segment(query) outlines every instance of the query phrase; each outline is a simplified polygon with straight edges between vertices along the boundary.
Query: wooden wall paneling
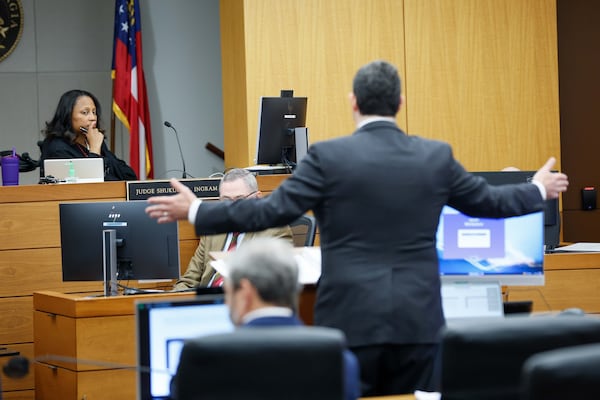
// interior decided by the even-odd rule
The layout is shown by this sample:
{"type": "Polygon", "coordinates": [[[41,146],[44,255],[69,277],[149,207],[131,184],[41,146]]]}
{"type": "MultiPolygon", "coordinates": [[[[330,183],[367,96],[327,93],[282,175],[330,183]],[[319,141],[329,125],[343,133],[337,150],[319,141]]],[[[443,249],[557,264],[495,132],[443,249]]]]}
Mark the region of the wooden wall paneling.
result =
{"type": "Polygon", "coordinates": [[[60,247],[59,203],[77,201],[75,202],[88,201],[121,201],[125,199],[113,198],[107,198],[95,200],[34,201],[17,203],[0,203],[0,250],[13,249],[25,249],[49,247],[60,247]]]}
{"type": "Polygon", "coordinates": [[[553,312],[575,307],[580,308],[587,313],[600,313],[600,268],[595,269],[567,270],[556,270],[546,271],[545,285],[541,287],[516,287],[508,289],[508,300],[532,300],[534,305],[533,312],[553,312]]]}
{"type": "Polygon", "coordinates": [[[122,181],[113,181],[98,183],[42,185],[4,186],[0,189],[1,194],[0,201],[3,203],[12,203],[58,201],[87,201],[91,200],[100,201],[104,199],[117,198],[126,199],[125,183],[122,181]]]}
{"type": "Polygon", "coordinates": [[[199,243],[199,240],[195,233],[193,224],[183,221],[178,222],[179,226],[179,241],[180,263],[180,273],[184,274],[187,269],[188,264],[196,249],[199,243]]]}
{"type": "Polygon", "coordinates": [[[194,225],[193,225],[186,221],[178,221],[178,228],[179,240],[191,240],[196,239],[197,241],[197,237],[194,230],[194,225]]]}
{"type": "Polygon", "coordinates": [[[35,391],[33,390],[24,390],[20,391],[16,391],[4,392],[2,393],[3,397],[4,400],[34,400],[35,398],[35,391]]]}
{"type": "Polygon", "coordinates": [[[223,100],[225,168],[242,167],[252,165],[247,156],[256,146],[254,142],[251,143],[248,134],[246,54],[245,42],[246,44],[244,5],[244,0],[220,0],[220,16],[222,83],[223,100]]]}
{"type": "MultiPolygon", "coordinates": [[[[76,335],[78,353],[77,357],[89,360],[101,360],[107,362],[111,362],[128,365],[136,365],[136,351],[135,346],[136,342],[135,323],[131,323],[134,318],[132,315],[88,318],[77,318],[76,335]]],[[[88,370],[105,369],[97,366],[79,364],[77,370],[88,370]]]]}
{"type": "Polygon", "coordinates": [[[56,246],[60,245],[58,202],[51,201],[49,202],[40,202],[10,203],[0,204],[0,212],[3,229],[0,229],[0,250],[11,249],[24,249],[56,246]]]}
{"type": "Polygon", "coordinates": [[[51,365],[43,363],[36,363],[35,368],[35,376],[36,400],[59,399],[81,399],[76,396],[77,390],[77,375],[71,371],[51,365]]]}
{"type": "Polygon", "coordinates": [[[0,298],[0,344],[9,346],[13,344],[32,342],[33,338],[33,304],[31,295],[22,297],[12,297],[0,298]]]}
{"type": "Polygon", "coordinates": [[[554,0],[427,0],[405,0],[405,15],[407,124],[409,133],[451,142],[456,156],[469,170],[497,170],[510,165],[525,169],[538,169],[550,155],[560,160],[560,148],[556,22],[556,6],[554,0]]]}
{"type": "MultiPolygon", "coordinates": [[[[329,1],[313,0],[295,1],[247,0],[243,2],[245,61],[245,93],[247,124],[244,130],[248,140],[247,152],[243,159],[233,160],[227,159],[225,164],[241,166],[252,164],[255,156],[259,100],[261,96],[279,96],[281,89],[293,89],[295,96],[308,96],[307,124],[311,143],[350,134],[354,129],[347,95],[352,91],[352,78],[359,67],[375,59],[386,59],[396,64],[402,72],[404,61],[403,12],[403,1],[393,0],[335,0],[329,1]]],[[[229,131],[226,126],[225,134],[226,154],[230,145],[238,145],[230,140],[239,133],[229,131]]],[[[239,117],[224,107],[225,121],[239,117]]],[[[233,94],[224,90],[224,104],[235,101],[226,97],[233,94]]],[[[229,72],[238,75],[240,71],[231,72],[224,66],[223,75],[224,82],[229,72]]],[[[226,41],[223,48],[224,55],[229,52],[226,41]]],[[[222,11],[224,3],[231,2],[221,1],[222,11]]]]}
{"type": "Polygon", "coordinates": [[[0,259],[0,279],[2,283],[0,287],[0,297],[31,295],[34,291],[45,290],[52,290],[66,292],[102,291],[102,285],[98,282],[62,282],[61,253],[60,247],[48,247],[46,248],[38,248],[14,250],[4,250],[0,259]]]}
{"type": "Polygon", "coordinates": [[[136,373],[132,370],[106,370],[77,372],[47,364],[36,364],[36,400],[57,399],[136,399],[136,373]]]}
{"type": "Polygon", "coordinates": [[[190,240],[180,241],[180,274],[183,275],[187,270],[189,263],[199,244],[199,238],[194,240],[190,240]]]}
{"type": "MultiPolygon", "coordinates": [[[[38,185],[11,187],[0,187],[0,283],[0,345],[33,347],[33,306],[32,293],[47,290],[63,293],[102,293],[102,282],[63,282],[62,278],[58,204],[62,202],[103,201],[125,201],[125,182],[107,182],[94,184],[54,185],[38,185]]],[[[179,225],[181,262],[185,269],[198,242],[193,225],[182,221],[179,225]]],[[[105,326],[100,318],[89,331],[96,333],[91,336],[81,335],[82,340],[112,343],[121,343],[122,347],[129,347],[135,342],[133,332],[113,332],[99,340],[93,335],[102,333],[105,326]],[[110,339],[112,334],[121,339],[110,339]],[[118,342],[125,337],[126,343],[118,342]]],[[[51,343],[68,348],[64,351],[60,350],[60,354],[69,354],[74,357],[101,359],[100,353],[82,354],[67,346],[75,346],[75,337],[65,333],[64,328],[60,330],[51,343]]],[[[4,398],[23,399],[33,399],[33,374],[31,378],[19,381],[18,390],[5,393],[4,398]]],[[[269,194],[286,176],[274,176],[265,179],[258,177],[259,187],[269,194]]],[[[141,282],[133,281],[126,284],[137,287],[170,289],[173,282],[141,282]]],[[[37,346],[46,343],[52,324],[40,330],[45,333],[35,340],[37,346]]],[[[48,368],[42,368],[46,373],[38,378],[43,381],[49,378],[48,387],[52,387],[52,381],[58,373],[48,374],[48,368]]],[[[110,313],[119,308],[123,299],[113,299],[110,313]]],[[[70,394],[78,385],[65,384],[65,390],[70,394]]],[[[53,320],[47,313],[40,313],[37,318],[53,320]]],[[[132,355],[136,349],[131,348],[129,352],[122,351],[118,353],[132,355]]],[[[94,324],[83,317],[80,324],[94,324]]],[[[134,313],[129,304],[126,308],[129,314],[134,313]]],[[[134,359],[128,359],[128,363],[133,363],[134,359]]],[[[37,398],[45,398],[42,393],[37,398]]],[[[93,310],[103,312],[107,310],[93,310]]]]}
{"type": "Polygon", "coordinates": [[[135,370],[128,370],[122,369],[120,370],[92,371],[83,372],[77,375],[78,388],[77,399],[97,399],[108,398],[135,399],[137,391],[136,374],[135,370]]]}
{"type": "MultiPolygon", "coordinates": [[[[13,187],[0,187],[0,283],[0,344],[19,349],[25,355],[31,356],[33,352],[33,291],[44,289],[64,291],[100,291],[103,285],[98,282],[62,282],[58,206],[59,202],[78,201],[94,201],[123,200],[125,196],[125,184],[121,182],[107,182],[105,183],[62,185],[25,185],[13,187]]],[[[33,399],[35,395],[34,388],[35,377],[33,371],[26,377],[18,381],[6,380],[3,396],[6,399],[33,399]]]]}
{"type": "MultiPolygon", "coordinates": [[[[34,335],[34,346],[35,354],[40,356],[49,355],[57,355],[74,358],[78,358],[77,349],[77,335],[75,319],[47,312],[43,312],[35,310],[33,314],[35,328],[34,335]]],[[[48,361],[59,366],[74,368],[73,363],[60,361],[53,361],[48,361]]]]}
{"type": "Polygon", "coordinates": [[[535,312],[553,312],[573,307],[578,307],[589,313],[600,313],[600,253],[557,253],[544,255],[545,286],[516,286],[507,288],[508,300],[532,300],[535,312]]]}

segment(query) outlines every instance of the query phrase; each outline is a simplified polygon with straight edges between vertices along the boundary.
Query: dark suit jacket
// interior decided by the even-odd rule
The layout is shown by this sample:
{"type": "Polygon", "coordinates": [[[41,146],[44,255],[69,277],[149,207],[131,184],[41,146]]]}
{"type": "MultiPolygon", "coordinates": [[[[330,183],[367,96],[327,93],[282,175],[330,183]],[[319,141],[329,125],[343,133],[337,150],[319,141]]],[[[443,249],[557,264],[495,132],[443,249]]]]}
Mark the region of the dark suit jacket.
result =
{"type": "Polygon", "coordinates": [[[438,331],[444,323],[441,301],[437,254],[435,247],[435,235],[442,207],[447,204],[465,213],[481,217],[505,217],[540,210],[543,206],[543,200],[535,184],[490,187],[482,178],[471,175],[455,160],[449,144],[407,135],[391,122],[379,121],[367,124],[352,135],[313,144],[291,177],[283,182],[272,194],[262,199],[250,199],[233,203],[203,202],[199,208],[195,225],[198,234],[259,229],[287,224],[308,210],[313,210],[319,224],[322,259],[322,273],[318,288],[314,319],[316,324],[341,329],[347,336],[349,347],[390,343],[397,344],[438,343],[438,331]]]}
{"type": "MultiPolygon", "coordinates": [[[[359,368],[357,359],[349,350],[345,350],[343,354],[344,358],[344,374],[345,396],[345,400],[354,400],[360,397],[360,389],[359,368]]],[[[255,327],[278,326],[301,326],[302,322],[295,317],[270,316],[264,316],[266,317],[257,318],[248,322],[242,327],[255,327]]]]}

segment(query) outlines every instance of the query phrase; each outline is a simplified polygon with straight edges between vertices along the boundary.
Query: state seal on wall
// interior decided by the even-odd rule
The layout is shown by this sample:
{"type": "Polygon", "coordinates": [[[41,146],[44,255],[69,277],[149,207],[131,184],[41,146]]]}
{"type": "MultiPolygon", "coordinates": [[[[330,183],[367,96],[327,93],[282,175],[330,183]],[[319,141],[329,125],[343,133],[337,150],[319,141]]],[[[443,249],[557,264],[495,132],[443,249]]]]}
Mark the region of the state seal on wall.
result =
{"type": "Polygon", "coordinates": [[[23,9],[20,0],[0,0],[0,62],[7,58],[16,47],[22,34],[23,28],[23,9]]]}

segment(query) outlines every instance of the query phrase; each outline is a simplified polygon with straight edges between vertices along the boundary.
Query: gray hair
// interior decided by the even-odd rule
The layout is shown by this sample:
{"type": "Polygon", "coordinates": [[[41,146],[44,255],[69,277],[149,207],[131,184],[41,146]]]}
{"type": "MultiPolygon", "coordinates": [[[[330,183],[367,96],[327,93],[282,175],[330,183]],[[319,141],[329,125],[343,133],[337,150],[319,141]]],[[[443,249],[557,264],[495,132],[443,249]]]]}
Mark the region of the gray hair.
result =
{"type": "Polygon", "coordinates": [[[298,267],[291,244],[281,239],[266,237],[243,242],[227,259],[227,263],[230,269],[228,278],[231,286],[234,290],[240,287],[240,281],[245,278],[255,287],[261,299],[265,302],[284,307],[297,311],[298,296],[301,286],[298,282],[298,267]]]}
{"type": "Polygon", "coordinates": [[[254,175],[249,171],[245,169],[239,168],[234,168],[227,171],[223,176],[220,183],[224,182],[235,181],[239,179],[242,179],[250,190],[251,191],[258,191],[258,186],[257,181],[254,175]]]}

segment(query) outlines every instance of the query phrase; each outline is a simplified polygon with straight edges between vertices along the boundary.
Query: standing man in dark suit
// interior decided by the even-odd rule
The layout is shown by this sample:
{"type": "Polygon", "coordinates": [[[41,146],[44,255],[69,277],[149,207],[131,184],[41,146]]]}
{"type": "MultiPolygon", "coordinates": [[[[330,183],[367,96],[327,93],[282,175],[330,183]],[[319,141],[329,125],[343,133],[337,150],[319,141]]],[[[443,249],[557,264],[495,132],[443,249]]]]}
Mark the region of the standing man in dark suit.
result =
{"type": "MultiPolygon", "coordinates": [[[[257,238],[238,249],[227,258],[227,263],[229,267],[229,274],[225,279],[224,288],[232,322],[237,326],[249,328],[256,327],[279,326],[302,326],[301,322],[295,314],[298,307],[298,296],[301,287],[298,282],[298,267],[293,254],[291,244],[279,238],[257,238]]],[[[344,377],[345,399],[350,400],[357,399],[360,395],[359,374],[357,358],[347,349],[343,354],[344,360],[344,377]]]]}
{"type": "Polygon", "coordinates": [[[184,186],[172,179],[172,184],[180,193],[176,195],[150,198],[147,213],[161,223],[186,218],[195,225],[197,233],[212,233],[236,230],[257,230],[288,223],[308,210],[312,210],[319,224],[322,259],[322,274],[319,282],[314,317],[315,324],[338,328],[346,334],[349,346],[359,359],[364,396],[412,392],[416,389],[439,390],[439,377],[436,372],[440,328],[444,325],[435,237],[441,209],[445,204],[476,217],[506,217],[542,210],[544,199],[555,198],[569,186],[566,175],[549,171],[556,161],[552,157],[535,175],[532,183],[501,187],[488,185],[484,179],[469,174],[454,157],[449,144],[405,134],[396,124],[395,117],[403,101],[398,73],[395,67],[385,61],[376,61],[362,67],[355,76],[350,101],[357,130],[351,135],[313,144],[291,177],[285,181],[267,198],[227,203],[203,203],[184,186]]]}

